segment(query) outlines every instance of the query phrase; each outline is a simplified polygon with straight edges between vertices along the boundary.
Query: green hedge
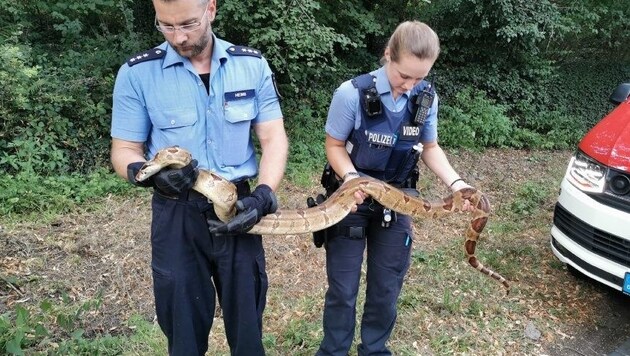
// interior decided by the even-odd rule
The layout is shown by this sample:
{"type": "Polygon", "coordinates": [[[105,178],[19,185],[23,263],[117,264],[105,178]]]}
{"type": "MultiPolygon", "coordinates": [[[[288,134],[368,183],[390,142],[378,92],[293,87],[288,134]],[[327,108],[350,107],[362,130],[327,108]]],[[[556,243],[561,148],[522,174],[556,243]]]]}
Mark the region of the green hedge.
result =
{"type": "Polygon", "coordinates": [[[583,61],[566,63],[559,67],[556,74],[549,84],[547,91],[550,101],[550,111],[560,111],[574,118],[576,125],[586,130],[593,126],[608,112],[614,107],[609,101],[609,97],[617,86],[624,82],[630,82],[630,62],[600,61],[583,61]]]}
{"type": "MultiPolygon", "coordinates": [[[[610,108],[607,99],[614,86],[630,79],[625,46],[621,43],[627,30],[624,26],[629,10],[610,1],[610,10],[585,0],[563,7],[547,0],[535,3],[519,0],[455,0],[451,2],[401,3],[397,1],[365,2],[354,0],[343,2],[299,1],[244,2],[236,0],[220,1],[215,27],[218,34],[238,44],[247,44],[262,49],[276,74],[284,99],[282,105],[291,142],[289,176],[299,177],[306,167],[318,167],[323,161],[323,128],[332,91],[343,81],[355,75],[375,68],[389,34],[398,22],[414,17],[428,22],[441,36],[443,52],[434,68],[442,105],[440,135],[444,144],[451,147],[569,147],[610,108]],[[588,41],[587,49],[580,46],[580,37],[588,41]]],[[[97,167],[108,166],[110,137],[111,93],[116,71],[128,55],[150,47],[164,40],[153,27],[153,10],[151,2],[136,2],[129,0],[101,0],[82,2],[37,0],[25,2],[0,1],[0,107],[0,170],[12,174],[23,172],[45,176],[88,172],[97,167]]]]}

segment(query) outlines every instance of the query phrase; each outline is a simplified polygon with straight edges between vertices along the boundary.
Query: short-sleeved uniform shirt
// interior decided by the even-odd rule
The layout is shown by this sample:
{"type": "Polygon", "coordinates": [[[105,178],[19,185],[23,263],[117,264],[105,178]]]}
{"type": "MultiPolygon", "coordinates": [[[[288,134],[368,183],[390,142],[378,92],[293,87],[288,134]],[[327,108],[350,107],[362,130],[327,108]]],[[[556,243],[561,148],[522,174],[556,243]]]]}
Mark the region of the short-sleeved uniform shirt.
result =
{"type": "MultiPolygon", "coordinates": [[[[342,141],[346,141],[349,137],[353,129],[359,129],[362,117],[358,90],[353,85],[351,79],[340,85],[336,90],[332,99],[325,128],[326,133],[335,139],[342,141]]],[[[376,78],[375,86],[380,97],[382,104],[386,106],[391,112],[399,112],[406,109],[409,99],[426,87],[427,82],[423,81],[407,92],[402,94],[395,101],[392,95],[390,85],[386,73],[385,68],[382,67],[370,73],[376,78]]],[[[428,143],[437,141],[437,123],[438,99],[436,95],[420,134],[420,143],[428,143]]]]}
{"type": "Polygon", "coordinates": [[[127,63],[121,66],[117,76],[113,94],[113,104],[111,136],[122,140],[146,143],[148,159],[152,158],[160,149],[176,145],[189,150],[202,168],[215,171],[229,180],[255,177],[258,169],[254,147],[251,136],[251,125],[277,119],[282,119],[282,115],[273,76],[266,60],[256,51],[235,46],[213,35],[213,48],[208,93],[201,79],[187,57],[180,56],[166,41],[153,51],[165,51],[164,57],[142,61],[131,66],[127,63]]]}

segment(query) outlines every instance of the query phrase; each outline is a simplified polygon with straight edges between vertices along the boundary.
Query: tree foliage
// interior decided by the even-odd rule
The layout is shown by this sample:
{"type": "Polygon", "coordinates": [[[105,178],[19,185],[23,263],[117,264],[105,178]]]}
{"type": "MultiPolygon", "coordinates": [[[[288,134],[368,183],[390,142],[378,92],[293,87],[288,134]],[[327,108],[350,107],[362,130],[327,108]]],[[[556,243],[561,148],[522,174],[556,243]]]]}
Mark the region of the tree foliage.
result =
{"type": "Polygon", "coordinates": [[[439,1],[423,15],[428,23],[432,24],[441,37],[444,52],[436,66],[436,73],[443,74],[441,82],[443,95],[450,97],[469,85],[482,90],[500,102],[508,105],[513,115],[521,114],[518,105],[529,107],[542,104],[536,101],[536,91],[552,71],[551,62],[540,56],[541,46],[548,32],[553,31],[560,16],[557,7],[547,0],[535,2],[520,0],[457,0],[453,1],[439,1]]]}
{"type": "Polygon", "coordinates": [[[559,62],[581,60],[594,62],[600,59],[609,60],[611,56],[621,63],[630,59],[630,48],[628,44],[630,36],[630,23],[628,19],[630,12],[630,6],[622,1],[608,0],[584,0],[580,1],[562,0],[556,0],[555,3],[560,10],[561,17],[557,23],[558,29],[547,36],[544,48],[546,56],[559,62]]]}
{"type": "MultiPolygon", "coordinates": [[[[442,39],[442,53],[434,69],[443,108],[444,137],[465,130],[489,134],[482,142],[486,145],[498,145],[553,147],[545,139],[545,134],[554,133],[554,143],[571,144],[610,107],[606,103],[608,93],[621,81],[629,80],[630,34],[630,7],[614,0],[544,0],[537,2],[521,0],[391,0],[378,2],[358,0],[340,2],[309,0],[272,0],[265,2],[218,1],[218,16],[213,26],[218,35],[232,42],[259,48],[272,66],[284,98],[282,104],[292,145],[291,159],[313,166],[323,161],[323,127],[331,94],[340,83],[360,73],[376,68],[388,37],[399,22],[410,19],[419,19],[431,25],[442,39]],[[505,131],[488,132],[473,126],[489,124],[500,122],[505,131]]],[[[0,170],[13,173],[24,171],[47,175],[78,171],[83,172],[107,164],[112,87],[117,69],[129,55],[156,45],[164,39],[153,27],[154,12],[151,1],[103,0],[84,2],[61,0],[30,0],[19,2],[0,0],[0,154],[0,170]]],[[[461,140],[445,141],[448,145],[462,144],[461,140]]]]}
{"type": "Polygon", "coordinates": [[[44,175],[75,171],[87,171],[106,162],[109,143],[109,128],[112,90],[115,71],[127,54],[135,51],[141,41],[140,35],[133,31],[133,15],[129,6],[131,1],[110,1],[102,0],[89,2],[41,1],[12,2],[0,0],[0,23],[2,42],[0,46],[0,78],[4,84],[0,88],[0,114],[3,118],[0,133],[0,167],[9,172],[30,171],[44,175]]]}

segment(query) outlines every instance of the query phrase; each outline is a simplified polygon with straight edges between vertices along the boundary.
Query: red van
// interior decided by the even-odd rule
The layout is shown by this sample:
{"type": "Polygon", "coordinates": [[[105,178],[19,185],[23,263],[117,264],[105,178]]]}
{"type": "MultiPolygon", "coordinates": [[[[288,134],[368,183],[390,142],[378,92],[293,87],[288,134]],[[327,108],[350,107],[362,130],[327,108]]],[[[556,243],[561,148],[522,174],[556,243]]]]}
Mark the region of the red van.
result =
{"type": "Polygon", "coordinates": [[[630,98],[630,83],[625,83],[616,88],[609,100],[617,106],[586,134],[579,144],[577,151],[570,161],[565,175],[562,181],[560,193],[555,207],[551,232],[551,246],[555,255],[571,269],[630,295],[630,98]]]}

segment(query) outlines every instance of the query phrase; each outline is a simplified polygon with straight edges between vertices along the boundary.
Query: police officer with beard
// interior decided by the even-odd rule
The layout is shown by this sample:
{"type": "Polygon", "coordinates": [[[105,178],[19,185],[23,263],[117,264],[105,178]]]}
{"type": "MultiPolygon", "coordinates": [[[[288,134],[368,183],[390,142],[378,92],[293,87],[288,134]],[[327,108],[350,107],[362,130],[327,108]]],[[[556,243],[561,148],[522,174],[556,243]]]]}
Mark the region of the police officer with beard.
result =
{"type": "MultiPolygon", "coordinates": [[[[414,191],[418,175],[416,168],[419,159],[454,191],[469,187],[454,170],[437,142],[437,121],[438,99],[431,82],[425,80],[439,53],[439,40],[435,32],[424,23],[413,21],[400,24],[390,38],[385,49],[381,68],[345,82],[335,91],[329,110],[326,126],[326,153],[331,168],[345,182],[365,174],[380,179],[400,188],[414,191]]],[[[364,252],[367,246],[367,267],[365,304],[361,324],[361,342],[358,346],[358,355],[391,355],[386,343],[393,329],[397,315],[396,304],[410,261],[410,252],[413,241],[411,217],[390,211],[360,193],[358,209],[336,225],[326,230],[326,262],[328,283],[323,318],[324,336],[316,355],[347,355],[353,341],[356,315],[356,304],[364,252]]]]}
{"type": "Polygon", "coordinates": [[[208,337],[214,318],[216,293],[222,309],[227,339],[233,355],[264,355],[262,340],[262,319],[268,284],[261,236],[245,233],[260,219],[277,208],[274,192],[284,173],[288,144],[278,97],[271,70],[259,51],[227,42],[216,37],[211,26],[216,14],[216,0],[153,0],[156,27],[167,40],[157,47],[133,56],[118,71],[113,96],[111,160],[117,173],[134,184],[153,187],[151,236],[153,281],[157,320],[168,341],[169,355],[204,355],[208,348],[208,337]],[[238,214],[227,224],[220,223],[207,199],[192,189],[199,168],[213,170],[236,184],[240,201],[238,214]],[[137,182],[134,177],[147,157],[151,158],[161,149],[176,145],[188,149],[196,160],[182,169],[164,169],[147,182],[137,182]],[[250,129],[256,132],[263,153],[258,166],[250,129]],[[258,185],[251,192],[249,180],[258,176],[258,185]]]}

